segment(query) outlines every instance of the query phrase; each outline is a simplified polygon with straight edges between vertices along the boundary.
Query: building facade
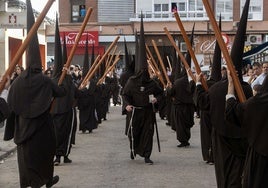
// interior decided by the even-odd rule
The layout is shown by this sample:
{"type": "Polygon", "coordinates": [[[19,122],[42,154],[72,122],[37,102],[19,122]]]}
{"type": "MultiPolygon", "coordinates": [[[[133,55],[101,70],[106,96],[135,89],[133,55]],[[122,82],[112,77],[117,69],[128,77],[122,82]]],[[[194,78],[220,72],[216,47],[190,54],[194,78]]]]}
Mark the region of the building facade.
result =
{"type": "MultiPolygon", "coordinates": [[[[10,63],[15,56],[17,51],[23,43],[27,35],[26,22],[27,24],[26,17],[26,4],[18,0],[0,0],[0,21],[1,19],[0,28],[0,72],[1,76],[8,67],[10,63]]],[[[50,24],[48,19],[46,18],[44,22],[40,26],[38,30],[38,35],[40,52],[43,66],[44,68],[46,65],[46,57],[47,51],[45,31],[46,31],[46,24],[50,24]]],[[[18,64],[26,68],[26,60],[24,54],[18,64]]],[[[38,12],[34,11],[36,18],[39,14],[38,12]]]]}
{"type": "MultiPolygon", "coordinates": [[[[96,0],[59,0],[60,28],[60,32],[78,32],[83,20],[83,11],[87,10],[90,6],[94,9],[86,28],[86,32],[92,31],[97,33],[98,41],[98,48],[105,50],[117,35],[121,36],[118,46],[118,51],[123,50],[122,42],[125,36],[128,42],[128,46],[132,54],[135,54],[134,35],[136,30],[139,35],[140,21],[141,12],[144,16],[144,24],[146,41],[149,46],[152,46],[152,38],[156,41],[161,50],[162,55],[168,55],[172,47],[162,28],[167,27],[174,37],[182,52],[186,52],[186,48],[177,23],[172,13],[177,10],[187,32],[189,35],[195,22],[195,30],[194,49],[199,63],[203,62],[205,63],[209,62],[209,58],[213,53],[215,42],[215,37],[204,7],[201,0],[96,0]]],[[[246,51],[268,41],[268,1],[262,0],[251,0],[248,21],[245,52],[246,51]]],[[[209,0],[212,8],[214,10],[216,19],[219,19],[219,15],[222,14],[222,31],[229,49],[231,48],[233,39],[237,29],[245,0],[209,0]]],[[[78,50],[73,63],[78,63],[82,61],[78,50]]],[[[257,60],[262,61],[267,53],[263,52],[257,60]]],[[[53,30],[47,32],[47,35],[53,35],[53,30]]]]}

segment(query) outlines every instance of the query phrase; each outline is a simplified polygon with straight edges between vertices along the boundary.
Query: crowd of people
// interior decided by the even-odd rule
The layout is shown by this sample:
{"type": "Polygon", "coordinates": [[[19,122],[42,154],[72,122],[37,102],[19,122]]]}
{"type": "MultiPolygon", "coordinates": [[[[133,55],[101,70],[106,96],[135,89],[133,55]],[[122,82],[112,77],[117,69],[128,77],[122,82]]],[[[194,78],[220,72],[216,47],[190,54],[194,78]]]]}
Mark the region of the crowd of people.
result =
{"type": "MultiPolygon", "coordinates": [[[[217,187],[222,188],[240,187],[247,188],[263,188],[268,187],[268,146],[266,138],[268,134],[266,112],[268,102],[267,98],[268,86],[268,62],[254,62],[248,69],[248,77],[246,81],[243,80],[242,66],[242,49],[240,38],[245,35],[245,16],[248,11],[249,1],[247,1],[240,22],[231,53],[235,70],[237,71],[237,78],[245,97],[245,101],[239,103],[230,70],[221,64],[221,52],[218,44],[216,44],[211,70],[206,80],[202,73],[196,73],[194,78],[190,76],[191,69],[187,69],[178,61],[176,51],[172,55],[172,65],[169,69],[167,84],[163,84],[159,75],[149,69],[146,52],[143,23],[143,19],[141,16],[141,24],[139,42],[135,57],[128,55],[127,45],[125,41],[125,70],[118,76],[115,71],[109,72],[101,83],[98,82],[104,72],[99,71],[89,80],[84,80],[89,69],[86,55],[83,66],[77,64],[65,67],[56,22],[55,47],[55,57],[54,66],[42,71],[37,36],[33,38],[27,50],[27,64],[25,71],[20,65],[16,66],[13,74],[8,78],[0,99],[0,121],[6,121],[4,140],[14,139],[17,147],[20,187],[51,187],[59,181],[59,177],[54,175],[54,166],[62,165],[61,157],[64,163],[72,163],[70,156],[72,145],[76,144],[75,139],[77,130],[84,134],[88,131],[90,133],[106,120],[110,104],[121,105],[126,121],[125,128],[125,135],[128,136],[130,148],[130,159],[134,160],[137,154],[143,157],[145,164],[153,165],[151,155],[153,148],[153,137],[156,132],[159,152],[161,150],[156,117],[157,113],[176,134],[175,138],[178,142],[177,148],[190,147],[191,129],[194,124],[194,112],[200,116],[200,130],[202,157],[207,164],[214,164],[217,187]],[[66,72],[64,79],[60,80],[62,72],[66,72]],[[207,84],[208,90],[203,84],[207,84]]],[[[28,31],[34,21],[30,6],[28,7],[28,31]]],[[[188,53],[185,59],[191,68],[191,59],[188,53]]],[[[86,54],[88,50],[86,46],[86,54]]]]}

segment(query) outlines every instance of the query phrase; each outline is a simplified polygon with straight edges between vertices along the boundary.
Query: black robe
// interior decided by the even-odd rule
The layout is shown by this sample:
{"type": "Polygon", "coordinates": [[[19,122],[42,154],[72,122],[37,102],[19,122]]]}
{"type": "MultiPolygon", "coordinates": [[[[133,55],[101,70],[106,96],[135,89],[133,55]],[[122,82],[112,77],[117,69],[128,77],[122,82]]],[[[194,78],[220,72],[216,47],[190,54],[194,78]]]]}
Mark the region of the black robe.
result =
{"type": "Polygon", "coordinates": [[[65,95],[65,89],[59,87],[48,78],[41,73],[32,73],[30,77],[25,76],[25,71],[12,84],[9,92],[8,101],[10,108],[14,113],[15,119],[15,126],[14,141],[17,145],[17,152],[20,182],[20,187],[25,187],[29,186],[34,187],[40,187],[50,181],[53,177],[54,166],[53,161],[56,146],[55,137],[51,115],[49,113],[52,97],[59,97],[65,95]]]}
{"type": "Polygon", "coordinates": [[[2,98],[0,98],[0,122],[4,121],[8,116],[9,116],[10,112],[8,105],[4,99],[2,98]]]}
{"type": "MultiPolygon", "coordinates": [[[[206,105],[209,105],[209,103],[205,104],[204,103],[202,109],[200,109],[200,130],[201,148],[203,160],[207,162],[207,163],[212,162],[214,163],[213,153],[212,144],[212,137],[211,139],[212,131],[212,124],[210,120],[210,114],[208,110],[206,110],[210,108],[206,105]]],[[[214,84],[216,83],[216,82],[212,80],[208,80],[207,83],[208,87],[210,87],[214,84]]],[[[196,99],[194,97],[194,99],[196,106],[198,106],[200,105],[196,99]]]]}
{"type": "MultiPolygon", "coordinates": [[[[119,83],[121,86],[122,87],[120,95],[121,93],[121,96],[124,89],[125,85],[130,77],[133,76],[134,73],[130,71],[126,71],[121,74],[119,79],[119,83]]],[[[126,115],[125,133],[125,135],[128,135],[129,124],[131,117],[131,113],[127,112],[125,108],[124,109],[125,105],[126,107],[124,99],[122,97],[122,115],[126,115]]]]}
{"type": "Polygon", "coordinates": [[[177,140],[182,143],[187,145],[191,136],[190,130],[194,124],[194,110],[193,93],[192,89],[187,77],[183,76],[175,81],[172,88],[168,90],[168,94],[172,99],[171,117],[171,121],[170,121],[172,129],[176,129],[177,140]]]}
{"type": "Polygon", "coordinates": [[[268,102],[268,92],[263,94],[259,94],[249,99],[243,103],[239,103],[233,98],[228,99],[226,105],[226,117],[228,121],[235,122],[239,126],[246,127],[246,136],[249,144],[249,148],[247,153],[245,165],[242,182],[244,188],[263,188],[268,187],[268,130],[268,120],[267,116],[268,102]]]}
{"type": "MultiPolygon", "coordinates": [[[[205,110],[209,110],[211,122],[213,127],[212,134],[212,145],[214,157],[215,169],[217,182],[217,186],[220,188],[232,187],[241,187],[241,178],[247,149],[248,145],[245,136],[245,130],[240,128],[236,126],[232,123],[226,121],[224,117],[225,105],[225,97],[227,93],[228,82],[226,79],[218,82],[209,88],[207,94],[203,89],[201,85],[196,86],[196,97],[199,102],[201,109],[205,110]],[[207,107],[208,109],[203,108],[207,107]]],[[[246,98],[252,97],[252,91],[251,86],[244,82],[241,84],[244,91],[246,98]]]]}
{"type": "Polygon", "coordinates": [[[79,91],[78,92],[78,96],[77,104],[79,111],[79,123],[80,121],[79,130],[80,130],[84,132],[87,130],[90,132],[94,129],[96,129],[98,125],[97,120],[96,108],[95,97],[94,95],[96,87],[95,83],[92,82],[91,81],[89,89],[85,88],[83,90],[79,91]]]}
{"type": "Polygon", "coordinates": [[[160,86],[153,80],[149,80],[144,82],[142,82],[139,76],[133,76],[127,82],[123,91],[123,99],[125,102],[125,107],[128,105],[132,105],[135,107],[132,112],[132,128],[129,133],[130,145],[130,149],[134,149],[134,155],[138,154],[142,157],[149,158],[151,154],[153,146],[154,125],[155,121],[155,112],[151,103],[149,103],[149,95],[153,95],[159,100],[162,94],[162,90],[160,86]],[[132,135],[134,139],[134,142],[131,141],[132,135]]]}
{"type": "MultiPolygon", "coordinates": [[[[56,155],[61,156],[68,156],[70,152],[72,144],[73,141],[74,143],[73,136],[74,136],[73,132],[76,131],[77,124],[76,117],[76,111],[74,107],[75,99],[75,97],[77,93],[77,89],[74,84],[70,75],[66,75],[65,79],[63,81],[64,85],[66,85],[66,88],[67,92],[65,96],[60,98],[56,98],[54,103],[55,103],[52,109],[52,115],[56,137],[56,155]]],[[[59,79],[55,79],[54,82],[57,83],[59,79]]]]}

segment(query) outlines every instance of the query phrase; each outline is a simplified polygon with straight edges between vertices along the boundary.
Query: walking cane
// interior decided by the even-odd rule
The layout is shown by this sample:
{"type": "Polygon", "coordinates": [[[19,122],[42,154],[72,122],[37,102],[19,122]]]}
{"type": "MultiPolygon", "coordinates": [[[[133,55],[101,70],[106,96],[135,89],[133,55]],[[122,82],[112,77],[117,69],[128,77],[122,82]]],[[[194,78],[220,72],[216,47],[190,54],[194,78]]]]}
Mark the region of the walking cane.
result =
{"type": "MultiPolygon", "coordinates": [[[[154,104],[152,102],[152,106],[154,114],[154,119],[153,119],[155,127],[157,139],[158,149],[160,153],[161,151],[160,142],[158,128],[155,114],[156,112],[154,104]]],[[[153,95],[149,95],[149,98],[153,97],[153,95]]]]}

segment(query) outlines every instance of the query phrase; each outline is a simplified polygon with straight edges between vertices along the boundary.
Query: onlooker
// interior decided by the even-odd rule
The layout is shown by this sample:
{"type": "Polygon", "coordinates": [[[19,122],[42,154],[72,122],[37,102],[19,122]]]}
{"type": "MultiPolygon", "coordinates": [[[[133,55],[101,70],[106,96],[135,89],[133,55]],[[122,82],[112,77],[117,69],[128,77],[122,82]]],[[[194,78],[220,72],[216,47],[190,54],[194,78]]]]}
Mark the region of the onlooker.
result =
{"type": "Polygon", "coordinates": [[[251,84],[252,89],[254,86],[254,85],[258,84],[262,84],[263,81],[265,77],[268,72],[268,62],[263,62],[261,66],[261,64],[256,62],[256,63],[253,64],[253,68],[254,72],[253,77],[251,84]]]}

